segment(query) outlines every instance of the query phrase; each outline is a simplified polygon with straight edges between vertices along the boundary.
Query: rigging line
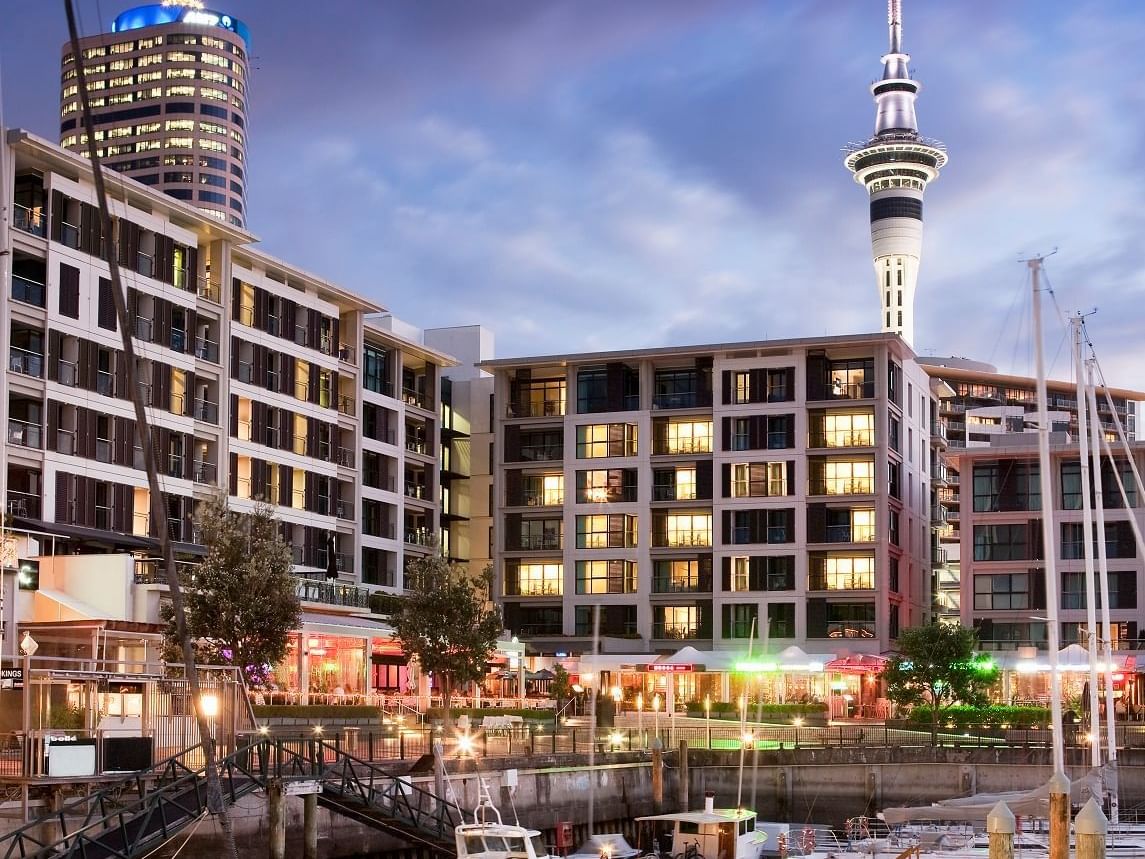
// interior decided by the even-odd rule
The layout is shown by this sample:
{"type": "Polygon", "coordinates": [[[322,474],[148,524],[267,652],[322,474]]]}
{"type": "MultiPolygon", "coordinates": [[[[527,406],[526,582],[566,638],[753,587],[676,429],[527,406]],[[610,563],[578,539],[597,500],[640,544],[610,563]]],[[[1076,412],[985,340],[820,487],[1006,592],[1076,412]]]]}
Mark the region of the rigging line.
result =
{"type": "MultiPolygon", "coordinates": [[[[1042,272],[1042,280],[1045,285],[1044,290],[1050,297],[1057,315],[1059,324],[1063,326],[1063,337],[1053,358],[1049,363],[1047,371],[1047,377],[1053,374],[1053,368],[1061,354],[1062,349],[1071,332],[1069,321],[1058,302],[1047,272],[1043,265],[1042,272]]],[[[1071,362],[1068,381],[1075,381],[1073,377],[1074,369],[1071,362]]]]}
{"type": "Polygon", "coordinates": [[[1028,290],[1025,285],[1025,279],[1029,277],[1028,273],[1023,275],[1023,283],[1022,290],[1016,291],[999,329],[995,337],[995,342],[987,359],[987,363],[993,363],[999,344],[1002,342],[1003,332],[1009,330],[1009,321],[1011,316],[1014,312],[1028,290]]]}
{"type": "Polygon", "coordinates": [[[1031,301],[1030,277],[1032,276],[1027,266],[1023,279],[1023,289],[1019,296],[1021,303],[1021,312],[1018,316],[1013,339],[1013,349],[1011,355],[1010,366],[1016,368],[1021,367],[1028,376],[1031,363],[1030,353],[1032,350],[1032,335],[1027,334],[1027,321],[1032,317],[1032,310],[1027,302],[1031,301]],[[1019,353],[1024,342],[1026,346],[1026,352],[1025,361],[1019,362],[1019,353]]]}

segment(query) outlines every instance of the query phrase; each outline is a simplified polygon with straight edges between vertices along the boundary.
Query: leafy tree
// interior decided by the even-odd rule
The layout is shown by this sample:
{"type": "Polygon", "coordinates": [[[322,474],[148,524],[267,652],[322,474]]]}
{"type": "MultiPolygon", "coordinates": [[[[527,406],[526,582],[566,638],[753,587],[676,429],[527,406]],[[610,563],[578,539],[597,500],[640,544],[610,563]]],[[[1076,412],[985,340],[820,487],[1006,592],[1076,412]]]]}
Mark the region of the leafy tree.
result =
{"type": "MultiPolygon", "coordinates": [[[[202,663],[240,666],[249,682],[260,684],[266,681],[268,667],[284,659],[289,634],[300,626],[300,612],[289,546],[281,539],[277,521],[268,505],[260,504],[249,514],[231,510],[221,494],[201,504],[195,516],[207,554],[196,569],[185,596],[187,629],[196,649],[196,660],[202,663]]],[[[166,604],[160,613],[165,623],[164,659],[175,662],[180,648],[175,629],[174,610],[166,604]]]]}
{"type": "Polygon", "coordinates": [[[932,743],[937,744],[938,727],[944,712],[957,703],[981,707],[988,703],[985,692],[998,676],[998,670],[991,660],[976,658],[977,637],[974,630],[958,626],[935,623],[903,630],[898,640],[899,655],[892,658],[884,671],[888,697],[901,705],[928,705],[930,710],[932,743]]]}
{"type": "Polygon", "coordinates": [[[573,693],[572,685],[569,673],[561,664],[557,663],[552,667],[553,678],[550,682],[549,689],[549,694],[556,702],[556,713],[559,715],[564,701],[572,697],[573,693]]]}
{"type": "Polygon", "coordinates": [[[482,576],[473,576],[466,566],[451,563],[438,554],[408,562],[406,569],[406,590],[397,602],[397,608],[391,616],[396,638],[407,658],[417,658],[422,670],[435,676],[441,689],[447,723],[454,690],[485,675],[488,662],[503,627],[500,611],[490,600],[492,585],[492,567],[487,567],[482,576]]]}

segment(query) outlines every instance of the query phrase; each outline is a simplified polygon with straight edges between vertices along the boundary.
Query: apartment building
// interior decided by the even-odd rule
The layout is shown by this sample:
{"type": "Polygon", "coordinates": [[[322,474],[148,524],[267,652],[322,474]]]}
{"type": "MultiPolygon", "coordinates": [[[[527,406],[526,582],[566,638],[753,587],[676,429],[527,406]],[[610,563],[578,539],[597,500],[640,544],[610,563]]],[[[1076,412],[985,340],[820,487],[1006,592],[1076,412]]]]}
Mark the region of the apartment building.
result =
{"type": "MultiPolygon", "coordinates": [[[[368,617],[371,590],[401,588],[404,558],[428,551],[437,527],[438,414],[442,370],[452,359],[373,322],[381,306],[254,248],[252,236],[131,179],[110,184],[114,234],[102,236],[87,161],[21,130],[8,134],[3,185],[11,190],[11,217],[1,238],[10,249],[10,284],[0,300],[10,348],[1,397],[7,424],[5,505],[9,528],[24,535],[19,551],[49,557],[37,593],[17,591],[7,581],[6,626],[93,614],[107,622],[154,624],[166,586],[153,560],[159,527],[168,528],[180,559],[191,564],[201,554],[194,528],[195,505],[213,493],[225,492],[236,509],[248,508],[261,499],[271,504],[293,553],[305,622],[294,643],[297,676],[307,676],[307,651],[322,652],[324,671],[344,675],[343,688],[364,687],[372,657],[391,652],[385,628],[368,617]],[[108,254],[115,254],[124,279],[141,383],[160,462],[166,522],[153,523],[108,272],[108,254]],[[82,577],[75,566],[100,553],[120,557],[90,562],[106,593],[128,593],[101,610],[101,589],[83,585],[86,603],[67,594],[82,577]]],[[[3,653],[13,654],[15,636],[6,635],[3,653]]]]}
{"type": "MultiPolygon", "coordinates": [[[[1037,408],[1035,379],[1011,374],[1002,374],[992,365],[963,358],[927,357],[918,360],[932,381],[932,387],[939,402],[940,425],[947,431],[948,447],[941,458],[947,475],[944,483],[935,487],[935,503],[942,505],[938,560],[935,569],[936,616],[948,622],[957,623],[963,619],[961,576],[961,506],[962,460],[965,451],[1004,442],[1014,435],[1027,434],[1027,440],[1035,438],[1037,408]]],[[[1078,429],[1076,383],[1058,380],[1047,380],[1047,400],[1051,430],[1076,438],[1078,429]]],[[[1136,436],[1137,403],[1145,398],[1145,392],[1111,388],[1109,392],[1118,418],[1130,439],[1136,436]]],[[[1116,437],[1115,423],[1103,396],[1098,396],[1099,420],[1111,439],[1116,437]]]]}
{"type": "MultiPolygon", "coordinates": [[[[1088,667],[1087,651],[1103,641],[1100,625],[1092,630],[1088,624],[1080,457],[1077,441],[1061,431],[1051,437],[1053,546],[1044,547],[1039,457],[1034,435],[1013,435],[996,438],[991,445],[965,449],[958,460],[965,488],[961,507],[961,623],[977,630],[982,650],[995,652],[995,660],[1007,670],[1005,696],[1013,700],[1045,700],[1049,693],[1047,654],[1048,638],[1047,598],[1044,557],[1051,550],[1056,560],[1064,688],[1066,696],[1080,696],[1088,667]]],[[[1136,651],[1143,650],[1139,595],[1145,582],[1145,566],[1130,521],[1145,529],[1145,514],[1128,455],[1119,452],[1113,463],[1104,457],[1101,467],[1102,491],[1090,499],[1104,510],[1114,676],[1119,707],[1139,708],[1143,700],[1142,690],[1135,687],[1136,651]],[[1125,487],[1128,504],[1122,496],[1118,476],[1125,487]]],[[[1132,456],[1139,470],[1145,465],[1145,445],[1133,443],[1132,456]]],[[[1100,539],[1094,530],[1094,558],[1100,539]]]]}
{"type": "Polygon", "coordinates": [[[507,627],[544,653],[590,653],[598,622],[602,652],[666,653],[690,643],[701,651],[745,649],[751,636],[766,647],[878,653],[891,647],[902,628],[923,622],[929,612],[931,567],[930,484],[937,457],[930,429],[937,408],[926,376],[901,338],[890,333],[494,360],[482,365],[495,375],[494,564],[507,627]]]}

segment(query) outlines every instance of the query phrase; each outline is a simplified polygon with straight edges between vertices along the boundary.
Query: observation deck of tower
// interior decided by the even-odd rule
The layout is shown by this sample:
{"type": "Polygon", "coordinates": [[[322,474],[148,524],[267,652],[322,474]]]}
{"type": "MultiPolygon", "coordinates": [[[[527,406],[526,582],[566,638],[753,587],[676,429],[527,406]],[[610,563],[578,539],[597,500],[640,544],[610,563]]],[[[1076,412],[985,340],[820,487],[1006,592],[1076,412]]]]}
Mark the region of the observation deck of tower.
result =
{"type": "Polygon", "coordinates": [[[881,330],[898,334],[912,346],[914,335],[914,299],[921,256],[924,194],[927,184],[937,178],[948,158],[943,143],[920,136],[914,105],[921,85],[910,77],[909,55],[903,52],[901,0],[888,0],[889,50],[882,58],[884,75],[870,87],[876,106],[875,134],[867,141],[848,145],[844,162],[858,183],[868,188],[872,252],[881,307],[881,330]]]}

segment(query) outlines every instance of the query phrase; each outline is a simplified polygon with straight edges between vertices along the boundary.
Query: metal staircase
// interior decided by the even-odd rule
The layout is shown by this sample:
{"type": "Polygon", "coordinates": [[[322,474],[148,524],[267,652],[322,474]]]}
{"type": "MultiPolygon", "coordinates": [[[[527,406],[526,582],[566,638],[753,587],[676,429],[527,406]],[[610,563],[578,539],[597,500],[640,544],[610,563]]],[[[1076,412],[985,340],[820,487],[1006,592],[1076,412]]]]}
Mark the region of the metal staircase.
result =
{"type": "MultiPolygon", "coordinates": [[[[320,780],[319,803],[335,812],[444,855],[454,855],[453,827],[463,819],[459,807],[412,784],[408,778],[396,776],[342,751],[339,744],[316,738],[296,739],[266,737],[242,747],[218,762],[224,800],[229,805],[244,796],[266,787],[271,781],[320,780]]],[[[130,777],[64,805],[61,809],[0,837],[0,857],[76,857],[80,859],[136,859],[147,854],[207,813],[205,772],[197,765],[201,750],[195,746],[145,772],[130,777]]]]}

